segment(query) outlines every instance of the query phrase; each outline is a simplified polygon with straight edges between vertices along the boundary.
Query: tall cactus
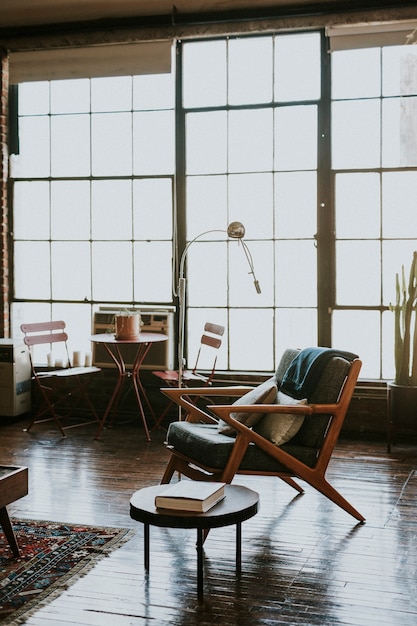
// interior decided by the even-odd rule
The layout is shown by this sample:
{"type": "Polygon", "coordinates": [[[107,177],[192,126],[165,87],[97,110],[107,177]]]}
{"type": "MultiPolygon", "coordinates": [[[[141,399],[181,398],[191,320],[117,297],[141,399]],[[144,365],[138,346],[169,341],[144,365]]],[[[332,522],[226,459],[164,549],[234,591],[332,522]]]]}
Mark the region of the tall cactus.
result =
{"type": "Polygon", "coordinates": [[[405,278],[404,266],[402,265],[401,282],[398,273],[396,276],[396,300],[395,305],[390,305],[390,309],[394,312],[395,344],[395,368],[396,372],[395,381],[396,384],[406,386],[417,386],[417,326],[416,322],[417,316],[417,251],[414,251],[407,286],[405,278]]]}

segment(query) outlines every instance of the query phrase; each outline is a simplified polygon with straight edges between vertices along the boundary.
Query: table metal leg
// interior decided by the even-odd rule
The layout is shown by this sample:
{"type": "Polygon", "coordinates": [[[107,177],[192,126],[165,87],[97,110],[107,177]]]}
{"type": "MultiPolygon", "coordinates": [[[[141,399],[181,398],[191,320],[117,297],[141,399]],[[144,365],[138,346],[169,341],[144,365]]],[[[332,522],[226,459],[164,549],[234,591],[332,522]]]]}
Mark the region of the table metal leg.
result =
{"type": "Polygon", "coordinates": [[[198,598],[202,600],[203,594],[203,529],[197,529],[197,590],[198,598]]]}
{"type": "Polygon", "coordinates": [[[242,526],[240,521],[236,525],[236,571],[239,576],[241,572],[241,539],[242,533],[241,526],[242,526]]]}
{"type": "Polygon", "coordinates": [[[150,528],[149,524],[145,523],[144,526],[144,566],[145,570],[148,574],[149,571],[150,561],[150,528]]]}

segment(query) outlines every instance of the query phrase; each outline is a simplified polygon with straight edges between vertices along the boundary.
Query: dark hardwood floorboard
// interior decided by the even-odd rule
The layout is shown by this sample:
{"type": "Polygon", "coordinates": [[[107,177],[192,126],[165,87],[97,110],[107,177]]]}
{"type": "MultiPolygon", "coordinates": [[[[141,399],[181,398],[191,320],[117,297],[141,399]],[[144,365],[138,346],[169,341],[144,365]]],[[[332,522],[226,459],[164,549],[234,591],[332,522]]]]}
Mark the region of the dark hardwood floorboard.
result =
{"type": "Polygon", "coordinates": [[[271,478],[237,477],[236,481],[259,491],[261,500],[260,513],[243,524],[242,574],[238,579],[235,572],[234,527],[212,530],[205,543],[204,601],[197,602],[195,531],[151,528],[151,563],[149,577],[143,571],[143,527],[129,517],[129,500],[135,490],[160,481],[168,456],[163,444],[164,430],[152,432],[152,442],[146,443],[142,429],[137,422],[116,423],[113,429],[104,432],[101,441],[93,441],[94,427],[68,431],[65,439],[52,427],[39,425],[29,434],[23,431],[26,419],[0,425],[0,456],[2,464],[29,466],[29,495],[8,507],[11,516],[133,528],[136,533],[127,543],[97,564],[93,570],[28,619],[28,626],[129,626],[133,625],[216,626],[291,625],[328,626],[417,626],[417,445],[395,446],[393,454],[387,455],[385,442],[340,441],[331,463],[327,477],[368,520],[362,525],[308,486],[302,497],[281,481],[271,478]]]}

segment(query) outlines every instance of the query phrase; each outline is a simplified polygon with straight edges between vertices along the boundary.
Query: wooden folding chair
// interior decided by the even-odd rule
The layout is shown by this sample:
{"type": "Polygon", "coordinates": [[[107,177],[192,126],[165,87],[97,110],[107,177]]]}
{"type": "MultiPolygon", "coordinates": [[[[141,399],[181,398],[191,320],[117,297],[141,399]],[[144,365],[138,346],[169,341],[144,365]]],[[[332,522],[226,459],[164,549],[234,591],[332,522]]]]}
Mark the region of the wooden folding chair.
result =
{"type": "MultiPolygon", "coordinates": [[[[207,387],[212,384],[213,376],[214,378],[216,368],[218,351],[221,346],[225,327],[211,322],[206,322],[204,326],[204,330],[200,340],[200,343],[195,363],[193,369],[185,369],[182,373],[182,385],[185,387],[190,387],[198,385],[207,387]],[[204,350],[211,353],[211,368],[207,374],[198,371],[199,364],[201,355],[204,350]]],[[[174,388],[178,386],[179,376],[178,370],[165,370],[163,371],[153,371],[152,373],[161,380],[163,384],[174,388]]],[[[159,426],[174,403],[170,401],[156,422],[155,427],[159,426]]]]}
{"type": "Polygon", "coordinates": [[[27,429],[28,432],[35,424],[54,420],[61,433],[65,438],[65,430],[100,422],[99,418],[86,391],[86,386],[92,375],[101,372],[99,368],[93,366],[87,367],[72,367],[67,344],[68,336],[64,329],[66,325],[64,321],[51,321],[27,324],[21,324],[21,329],[24,334],[24,343],[29,346],[30,359],[33,379],[39,392],[40,404],[35,416],[27,429]],[[42,344],[61,344],[65,353],[66,366],[62,368],[47,369],[36,365],[33,351],[35,346],[42,344]],[[93,418],[89,417],[83,420],[78,416],[77,422],[64,425],[62,421],[70,419],[82,400],[93,418]],[[59,415],[58,411],[65,411],[59,415]]]}

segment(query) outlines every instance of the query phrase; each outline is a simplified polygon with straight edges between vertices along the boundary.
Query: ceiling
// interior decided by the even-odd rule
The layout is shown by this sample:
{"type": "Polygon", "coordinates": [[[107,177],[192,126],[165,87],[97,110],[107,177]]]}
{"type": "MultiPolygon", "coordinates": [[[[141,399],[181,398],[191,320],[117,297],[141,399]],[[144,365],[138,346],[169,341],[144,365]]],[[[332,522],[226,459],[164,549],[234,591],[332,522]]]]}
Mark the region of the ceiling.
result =
{"type": "Polygon", "coordinates": [[[408,0],[387,2],[387,0],[370,0],[361,2],[357,0],[289,0],[131,0],[0,0],[0,29],[19,28],[51,24],[70,23],[103,20],[113,20],[154,16],[170,16],[175,11],[179,19],[187,14],[193,15],[253,10],[257,11],[268,10],[281,11],[287,8],[291,11],[305,9],[333,9],[337,6],[347,9],[373,6],[375,8],[386,5],[395,6],[411,4],[408,0]]]}

